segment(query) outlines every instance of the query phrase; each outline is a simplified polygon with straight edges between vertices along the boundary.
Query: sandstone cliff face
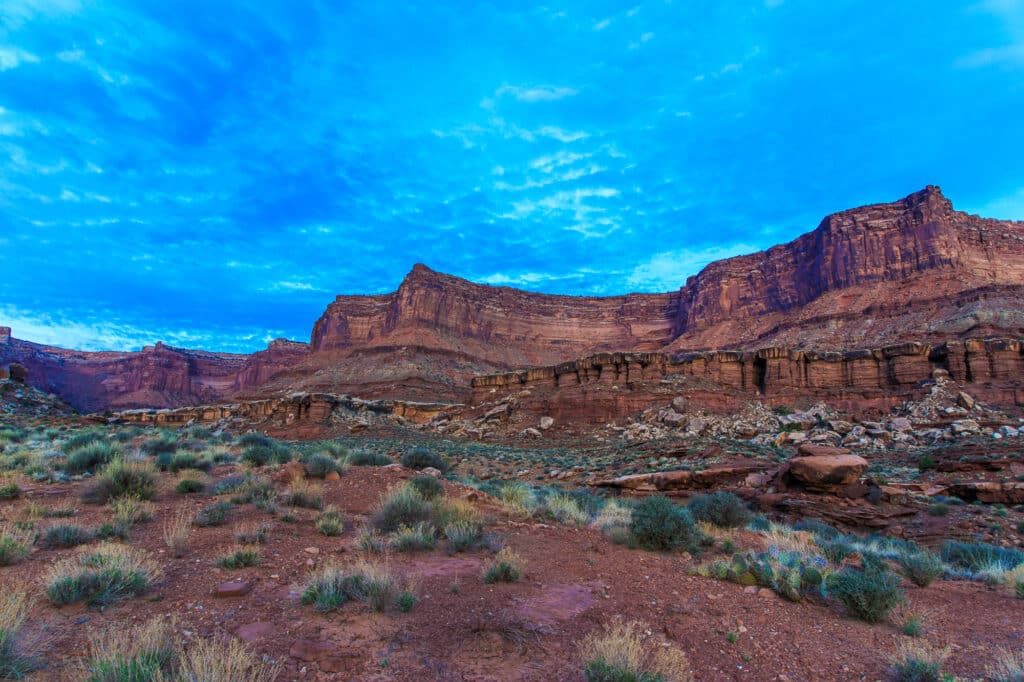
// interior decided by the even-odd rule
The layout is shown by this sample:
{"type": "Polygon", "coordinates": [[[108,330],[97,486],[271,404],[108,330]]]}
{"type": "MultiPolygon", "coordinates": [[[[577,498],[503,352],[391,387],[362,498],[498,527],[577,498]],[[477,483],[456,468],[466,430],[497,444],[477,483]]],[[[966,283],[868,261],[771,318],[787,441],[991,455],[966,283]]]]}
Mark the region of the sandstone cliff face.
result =
{"type": "Polygon", "coordinates": [[[262,383],[276,371],[292,365],[296,359],[306,354],[306,344],[273,342],[267,350],[250,355],[215,353],[180,349],[160,344],[147,347],[138,352],[81,352],[40,345],[11,338],[0,350],[0,363],[18,362],[28,368],[30,382],[39,389],[58,394],[81,412],[142,407],[168,407],[223,400],[262,383]]]}
{"type": "Polygon", "coordinates": [[[1024,327],[1024,317],[1005,295],[1007,288],[1024,286],[1024,224],[985,219],[955,211],[938,187],[930,186],[897,202],[870,206],[830,215],[814,230],[789,243],[762,252],[712,263],[680,289],[679,313],[673,328],[672,348],[689,349],[724,347],[747,348],[775,343],[793,345],[803,342],[837,348],[867,343],[941,339],[948,332],[942,326],[996,329],[1018,332],[1024,327]],[[963,305],[952,299],[976,290],[975,302],[982,301],[977,319],[964,318],[963,305]]]}
{"type": "MultiPolygon", "coordinates": [[[[432,401],[462,401],[471,398],[473,376],[530,367],[545,376],[563,363],[600,353],[651,353],[675,367],[679,354],[717,348],[734,352],[692,356],[687,367],[713,367],[714,380],[743,389],[813,391],[828,387],[862,393],[864,388],[891,393],[905,375],[919,381],[937,361],[929,354],[944,353],[951,372],[969,373],[976,384],[1003,366],[1017,368],[1012,351],[981,351],[968,340],[961,351],[951,343],[979,337],[1019,337],[1024,334],[1024,224],[990,220],[955,211],[937,187],[928,187],[899,201],[829,215],[813,232],[763,252],[712,263],[676,292],[599,298],[546,295],[476,284],[417,265],[393,294],[338,297],[315,324],[309,345],[280,340],[249,356],[188,351],[159,345],[136,353],[82,353],[41,346],[10,338],[10,330],[0,327],[0,364],[22,362],[36,386],[56,392],[81,409],[161,407],[283,395],[295,390],[432,401]],[[891,348],[910,343],[919,350],[882,359],[891,348]],[[809,350],[841,353],[837,362],[809,350]],[[842,355],[849,348],[881,349],[842,355]]],[[[579,370],[583,386],[597,374],[603,381],[611,375],[588,366],[579,370]]],[[[632,380],[633,368],[617,369],[615,381],[632,380]]],[[[570,381],[572,373],[554,371],[558,381],[570,381]]]]}

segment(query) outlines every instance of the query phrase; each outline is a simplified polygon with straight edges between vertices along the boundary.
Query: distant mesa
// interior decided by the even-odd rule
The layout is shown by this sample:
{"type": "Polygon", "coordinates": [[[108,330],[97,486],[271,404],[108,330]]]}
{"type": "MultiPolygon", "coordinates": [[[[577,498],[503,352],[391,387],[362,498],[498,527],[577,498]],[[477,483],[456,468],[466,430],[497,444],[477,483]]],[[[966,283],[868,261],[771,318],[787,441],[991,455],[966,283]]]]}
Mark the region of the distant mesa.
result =
{"type": "Polygon", "coordinates": [[[0,366],[16,361],[29,369],[31,383],[85,410],[183,406],[304,391],[343,393],[371,398],[461,402],[471,399],[473,377],[551,366],[602,353],[634,352],[676,355],[709,350],[748,351],[771,348],[832,352],[916,343],[929,347],[955,340],[1024,336],[1024,312],[1018,303],[1024,291],[1024,223],[986,219],[955,210],[938,186],[929,186],[898,201],[861,207],[829,215],[815,229],[786,244],[757,253],[713,262],[673,292],[602,297],[558,296],[478,284],[416,264],[394,293],[375,295],[338,295],[312,327],[309,344],[277,338],[265,350],[245,355],[186,350],[160,344],[133,353],[68,351],[11,338],[9,328],[0,328],[0,366]]]}

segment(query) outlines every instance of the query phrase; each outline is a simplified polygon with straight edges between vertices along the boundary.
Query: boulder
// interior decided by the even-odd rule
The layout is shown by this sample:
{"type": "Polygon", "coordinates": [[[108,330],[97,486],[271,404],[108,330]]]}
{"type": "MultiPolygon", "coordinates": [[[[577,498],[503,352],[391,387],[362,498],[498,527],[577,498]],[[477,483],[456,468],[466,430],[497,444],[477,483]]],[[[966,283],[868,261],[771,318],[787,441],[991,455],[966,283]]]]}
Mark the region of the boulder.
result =
{"type": "Polygon", "coordinates": [[[9,377],[12,381],[23,384],[27,383],[28,377],[28,369],[24,366],[18,363],[11,363],[8,368],[9,377]]]}
{"type": "Polygon", "coordinates": [[[554,425],[555,421],[552,417],[548,416],[542,416],[539,421],[539,428],[542,430],[548,430],[554,425]]]}
{"type": "Polygon", "coordinates": [[[969,410],[973,409],[976,403],[973,397],[962,391],[957,394],[957,404],[966,409],[969,410]]]}
{"type": "Polygon", "coordinates": [[[803,443],[797,448],[798,455],[809,457],[819,457],[830,456],[847,455],[851,454],[850,450],[845,448],[809,443],[803,443]]]}
{"type": "Polygon", "coordinates": [[[832,455],[802,456],[794,458],[789,461],[789,475],[792,479],[811,486],[843,486],[856,483],[866,470],[868,466],[868,461],[859,456],[848,454],[836,454],[832,455]]]}
{"type": "Polygon", "coordinates": [[[671,402],[672,409],[678,412],[685,412],[688,406],[688,402],[686,398],[682,396],[678,396],[673,398],[671,402]]]}

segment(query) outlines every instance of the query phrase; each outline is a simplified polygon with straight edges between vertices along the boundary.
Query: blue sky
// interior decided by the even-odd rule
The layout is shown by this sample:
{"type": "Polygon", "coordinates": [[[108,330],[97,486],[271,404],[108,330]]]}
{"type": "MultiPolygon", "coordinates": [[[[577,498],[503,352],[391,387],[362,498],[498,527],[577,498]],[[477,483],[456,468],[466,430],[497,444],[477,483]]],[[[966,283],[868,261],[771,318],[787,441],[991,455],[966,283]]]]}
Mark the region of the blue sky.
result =
{"type": "Polygon", "coordinates": [[[1024,0],[871,3],[809,0],[604,3],[303,2],[3,0],[0,4],[0,319],[20,337],[69,347],[131,349],[155,342],[228,351],[254,351],[280,335],[307,341],[313,322],[336,294],[392,291],[415,262],[474,280],[554,293],[598,294],[674,290],[710,260],[765,248],[811,229],[829,212],[901,196],[937,183],[959,208],[996,217],[1024,220],[1024,0]]]}

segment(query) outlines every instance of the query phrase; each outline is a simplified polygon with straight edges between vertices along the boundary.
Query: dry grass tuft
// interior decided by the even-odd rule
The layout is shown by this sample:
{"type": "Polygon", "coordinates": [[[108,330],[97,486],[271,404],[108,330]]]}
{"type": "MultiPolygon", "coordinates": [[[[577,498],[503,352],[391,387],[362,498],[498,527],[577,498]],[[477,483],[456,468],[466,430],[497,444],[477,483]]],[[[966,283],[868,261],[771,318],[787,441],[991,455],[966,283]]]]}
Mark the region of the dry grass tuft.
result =
{"type": "MultiPolygon", "coordinates": [[[[184,680],[199,680],[203,682],[274,682],[280,674],[281,668],[279,664],[264,663],[240,640],[232,638],[227,640],[207,639],[195,643],[182,654],[177,679],[184,680]]],[[[170,680],[159,678],[154,682],[170,682],[170,680]]]]}
{"type": "Polygon", "coordinates": [[[39,666],[41,662],[37,656],[40,646],[40,640],[26,639],[23,632],[26,619],[32,607],[32,600],[24,589],[11,585],[6,585],[0,595],[0,679],[20,679],[39,666]]]}
{"type": "Polygon", "coordinates": [[[1000,650],[994,663],[986,668],[986,676],[996,682],[1019,682],[1024,679],[1024,650],[1013,652],[1015,651],[1000,650]]]}
{"type": "Polygon", "coordinates": [[[85,664],[89,674],[89,682],[122,682],[126,680],[155,679],[174,664],[178,651],[177,641],[174,632],[175,621],[159,615],[143,623],[130,627],[118,623],[102,631],[93,633],[89,637],[89,658],[85,664]]]}
{"type": "Polygon", "coordinates": [[[682,651],[652,637],[650,629],[647,625],[638,621],[627,622],[617,621],[606,626],[602,632],[589,635],[580,646],[580,655],[584,665],[584,672],[588,680],[635,679],[657,679],[666,682],[690,682],[694,679],[688,659],[682,651]]]}
{"type": "Polygon", "coordinates": [[[184,555],[188,548],[193,516],[189,509],[183,506],[178,509],[175,513],[164,521],[163,528],[163,538],[168,547],[176,558],[184,555]]]}

